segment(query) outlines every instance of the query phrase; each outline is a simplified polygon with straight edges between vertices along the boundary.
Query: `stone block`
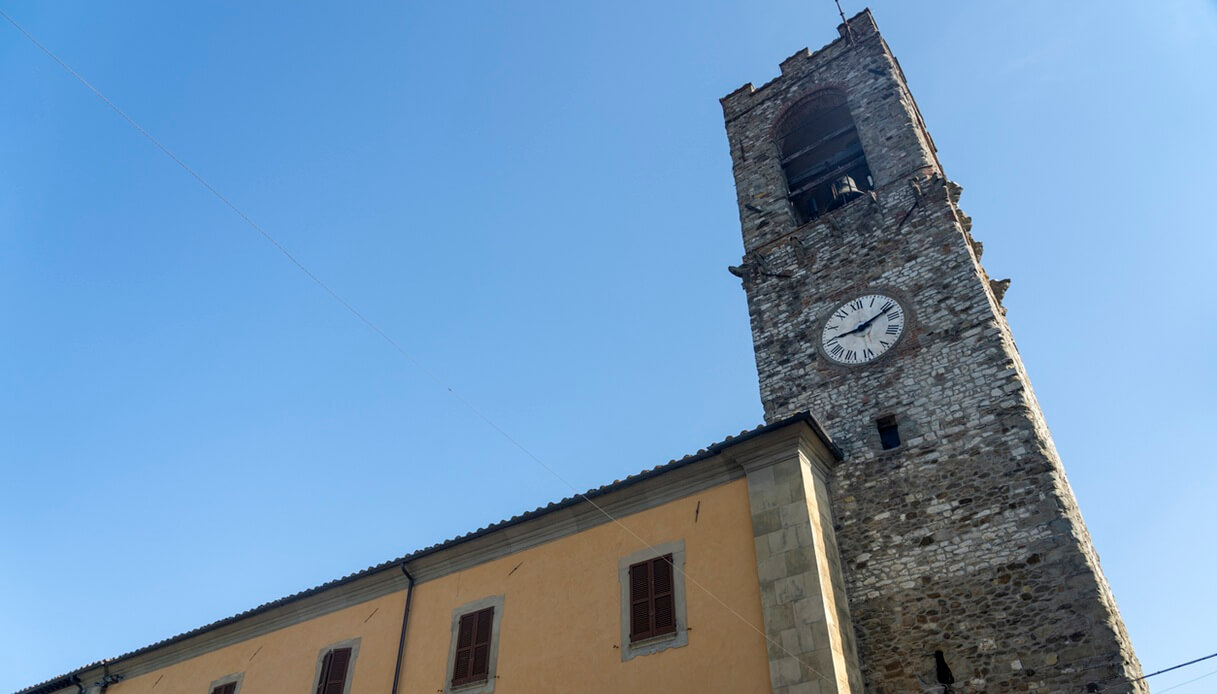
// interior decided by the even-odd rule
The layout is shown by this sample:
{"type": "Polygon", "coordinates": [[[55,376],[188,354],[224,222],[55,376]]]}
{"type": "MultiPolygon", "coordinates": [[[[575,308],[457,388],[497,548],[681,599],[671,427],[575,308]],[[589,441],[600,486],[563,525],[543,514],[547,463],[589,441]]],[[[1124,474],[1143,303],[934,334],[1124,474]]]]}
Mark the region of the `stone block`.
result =
{"type": "Polygon", "coordinates": [[[802,547],[797,547],[782,554],[781,557],[785,565],[785,575],[796,575],[815,570],[814,560],[809,550],[802,547]]]}
{"type": "Polygon", "coordinates": [[[792,553],[783,553],[770,556],[764,560],[758,561],[758,576],[762,586],[771,585],[780,579],[783,579],[790,575],[788,571],[788,566],[787,555],[792,553]]]}
{"type": "Polygon", "coordinates": [[[775,581],[774,584],[777,594],[778,602],[784,604],[792,604],[808,596],[805,575],[798,575],[796,576],[785,577],[775,581]]]}
{"type": "Polygon", "coordinates": [[[811,624],[825,620],[826,616],[824,608],[824,601],[818,596],[798,600],[794,604],[794,612],[796,620],[800,623],[805,624],[811,624]]]}
{"type": "Polygon", "coordinates": [[[766,535],[779,531],[783,528],[779,508],[773,507],[763,510],[757,510],[754,506],[752,516],[753,532],[754,536],[759,536],[766,535]]]}
{"type": "Polygon", "coordinates": [[[794,614],[792,605],[780,603],[773,606],[762,608],[765,621],[765,628],[766,634],[780,635],[781,632],[795,626],[794,614]]]}

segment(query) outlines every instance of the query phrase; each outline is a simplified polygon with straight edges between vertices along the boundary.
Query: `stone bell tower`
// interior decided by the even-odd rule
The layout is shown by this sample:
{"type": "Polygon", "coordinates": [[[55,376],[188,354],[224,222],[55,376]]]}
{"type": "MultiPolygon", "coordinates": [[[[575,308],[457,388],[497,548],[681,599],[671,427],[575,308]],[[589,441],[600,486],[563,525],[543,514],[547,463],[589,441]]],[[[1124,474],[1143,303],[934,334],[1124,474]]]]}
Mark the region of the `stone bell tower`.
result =
{"type": "Polygon", "coordinates": [[[1000,299],[1006,285],[987,278],[968,218],[957,207],[960,188],[946,179],[905,77],[867,10],[840,26],[840,38],[814,53],[804,49],[781,63],[781,75],[759,88],[747,85],[722,98],[746,255],[732,271],[742,278],[747,295],[764,411],[768,422],[810,410],[840,446],[845,460],[831,473],[831,503],[865,690],[877,694],[908,692],[1146,692],[1137,661],[1003,315],[1000,299]]]}

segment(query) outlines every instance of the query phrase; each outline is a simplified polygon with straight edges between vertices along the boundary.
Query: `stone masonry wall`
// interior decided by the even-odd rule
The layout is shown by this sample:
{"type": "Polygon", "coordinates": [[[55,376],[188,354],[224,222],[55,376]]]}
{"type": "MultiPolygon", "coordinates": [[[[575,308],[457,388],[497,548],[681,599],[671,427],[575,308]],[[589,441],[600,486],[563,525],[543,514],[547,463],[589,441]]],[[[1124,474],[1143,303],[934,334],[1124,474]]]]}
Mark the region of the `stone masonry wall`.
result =
{"type": "Polygon", "coordinates": [[[960,692],[1143,692],[1140,670],[997,300],[991,290],[951,187],[942,177],[932,145],[900,69],[866,11],[850,21],[854,40],[841,39],[813,54],[803,51],[782,62],[782,75],[758,90],[746,86],[723,99],[745,243],[744,275],[766,419],[773,421],[809,409],[846,453],[831,482],[833,512],[866,690],[878,694],[937,691],[933,652],[943,650],[960,692]],[[875,182],[875,192],[802,227],[792,217],[772,129],[782,112],[808,93],[827,85],[845,90],[875,182]],[[843,368],[818,356],[820,322],[838,302],[870,289],[883,291],[900,300],[910,315],[905,334],[892,350],[868,365],[843,368]],[[903,445],[881,451],[875,419],[896,416],[903,445]]]}
{"type": "Polygon", "coordinates": [[[757,559],[770,671],[770,684],[774,694],[861,694],[863,687],[831,512],[828,487],[833,458],[823,445],[803,435],[811,432],[801,429],[767,447],[736,454],[736,459],[746,471],[757,559]]]}

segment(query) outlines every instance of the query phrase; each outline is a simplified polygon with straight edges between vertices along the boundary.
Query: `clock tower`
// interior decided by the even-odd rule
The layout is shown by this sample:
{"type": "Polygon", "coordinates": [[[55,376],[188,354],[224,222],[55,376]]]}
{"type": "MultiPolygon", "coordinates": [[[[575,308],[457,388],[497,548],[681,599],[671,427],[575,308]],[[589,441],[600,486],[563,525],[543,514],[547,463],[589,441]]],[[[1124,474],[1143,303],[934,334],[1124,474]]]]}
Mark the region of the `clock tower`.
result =
{"type": "Polygon", "coordinates": [[[1006,284],[989,279],[980,263],[981,246],[970,235],[971,220],[957,206],[960,188],[946,178],[901,69],[867,10],[840,26],[840,38],[814,53],[804,49],[781,63],[781,75],[757,89],[748,84],[722,99],[746,252],[740,265],[731,268],[746,288],[764,414],[770,423],[809,410],[840,447],[844,457],[828,482],[858,667],[867,692],[1146,692],[1138,663],[1005,320],[1000,300],[1006,284]]]}

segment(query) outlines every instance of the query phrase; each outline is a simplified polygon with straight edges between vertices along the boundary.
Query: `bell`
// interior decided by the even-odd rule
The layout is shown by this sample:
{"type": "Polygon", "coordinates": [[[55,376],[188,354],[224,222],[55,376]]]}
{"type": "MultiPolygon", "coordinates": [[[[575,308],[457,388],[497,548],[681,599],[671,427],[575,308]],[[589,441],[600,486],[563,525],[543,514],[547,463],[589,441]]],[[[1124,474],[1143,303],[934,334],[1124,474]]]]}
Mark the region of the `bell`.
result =
{"type": "Polygon", "coordinates": [[[852,177],[848,175],[844,175],[832,182],[832,191],[834,200],[842,203],[862,195],[861,191],[852,177]]]}

